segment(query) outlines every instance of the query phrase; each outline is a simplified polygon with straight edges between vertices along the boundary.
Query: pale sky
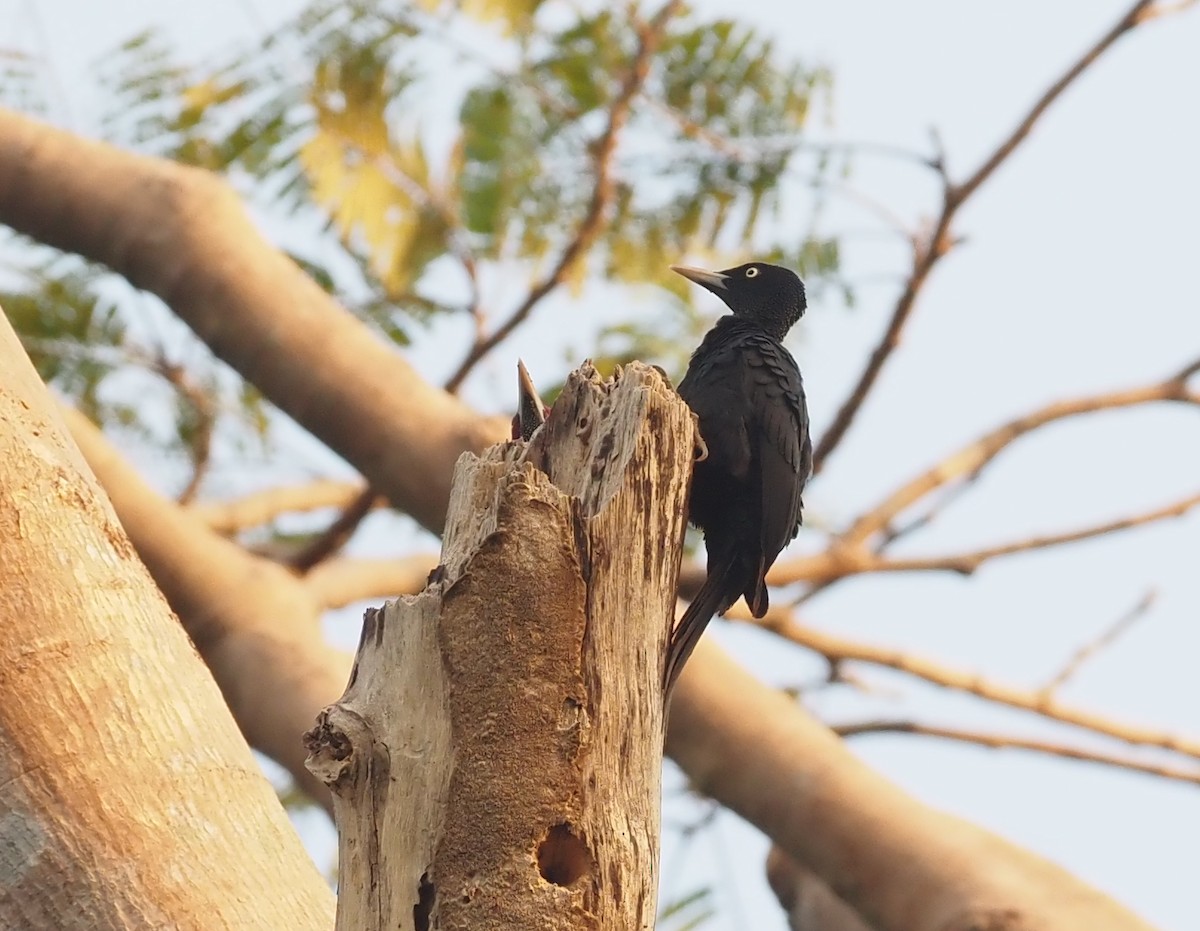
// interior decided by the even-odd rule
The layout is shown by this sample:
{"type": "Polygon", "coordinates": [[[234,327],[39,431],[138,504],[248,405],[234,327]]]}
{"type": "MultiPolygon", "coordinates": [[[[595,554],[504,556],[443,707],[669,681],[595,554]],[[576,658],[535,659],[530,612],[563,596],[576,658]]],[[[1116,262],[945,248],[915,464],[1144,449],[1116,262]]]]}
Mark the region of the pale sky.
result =
{"type": "MultiPolygon", "coordinates": [[[[1058,102],[1024,146],[960,215],[957,229],[968,241],[935,271],[898,352],[845,443],[805,497],[812,523],[837,525],[982,431],[1052,400],[1157,381],[1200,354],[1200,311],[1191,277],[1200,249],[1200,129],[1195,102],[1200,81],[1200,10],[1147,25],[1125,39],[1058,102]]],[[[805,609],[806,622],[834,633],[891,644],[1022,686],[1040,685],[1078,648],[1154,588],[1159,596],[1151,612],[1115,645],[1086,665],[1061,694],[1063,699],[1126,721],[1200,733],[1196,656],[1200,655],[1200,513],[1187,518],[1058,552],[995,562],[969,580],[945,576],[870,578],[842,586],[805,609]]],[[[816,125],[818,136],[927,149],[930,128],[937,127],[956,178],[974,168],[1053,78],[1118,17],[1122,3],[795,2],[698,0],[695,7],[762,23],[783,49],[832,68],[836,80],[829,126],[816,125]]],[[[1200,788],[1120,771],[898,736],[861,738],[852,749],[914,795],[1046,855],[1166,929],[1200,929],[1200,903],[1192,887],[1200,865],[1200,788]]],[[[1088,417],[1052,428],[1013,447],[977,486],[903,550],[933,554],[1108,520],[1174,501],[1200,488],[1200,421],[1196,411],[1161,407],[1088,417]]],[[[203,5],[139,0],[0,0],[0,45],[50,54],[54,116],[81,131],[94,130],[98,92],[82,65],[150,23],[165,23],[182,47],[201,55],[250,38],[299,5],[293,0],[211,0],[203,5]]],[[[862,284],[856,310],[815,303],[790,342],[805,375],[817,435],[829,423],[887,319],[905,263],[903,251],[879,238],[854,238],[847,245],[845,269],[862,284]]],[[[706,929],[783,929],[782,916],[762,878],[763,838],[729,814],[682,857],[668,833],[662,892],[671,899],[713,881],[720,915],[706,929]]],[[[903,677],[865,670],[873,694],[820,693],[809,705],[832,721],[901,717],[1098,745],[1068,730],[908,683],[903,677]]],[[[540,308],[532,327],[499,350],[468,386],[467,397],[488,408],[508,392],[516,353],[547,383],[563,374],[565,344],[587,352],[585,334],[610,311],[596,298],[580,307],[561,295],[540,308]]],[[[912,165],[863,157],[851,182],[913,224],[938,208],[931,177],[912,165]]],[[[711,634],[761,675],[780,683],[814,682],[821,665],[752,631],[715,623],[711,634]]],[[[449,323],[437,328],[413,361],[431,377],[444,376],[458,356],[466,330],[449,323]]],[[[847,202],[829,215],[832,228],[867,229],[871,219],[847,202]]],[[[304,832],[314,849],[328,848],[328,830],[305,818],[304,832]]],[[[388,526],[371,525],[357,547],[364,552],[387,536],[388,526]]],[[[675,825],[695,811],[671,802],[664,821],[675,825]]],[[[352,645],[356,635],[344,621],[337,636],[352,645]]]]}

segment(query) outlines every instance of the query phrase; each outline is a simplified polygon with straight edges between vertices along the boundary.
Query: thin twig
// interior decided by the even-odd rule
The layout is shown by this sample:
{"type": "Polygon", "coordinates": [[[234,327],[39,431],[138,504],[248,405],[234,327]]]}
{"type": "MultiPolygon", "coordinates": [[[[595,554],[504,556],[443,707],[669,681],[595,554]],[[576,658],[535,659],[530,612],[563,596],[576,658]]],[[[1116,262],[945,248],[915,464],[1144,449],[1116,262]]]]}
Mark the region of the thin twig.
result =
{"type": "Polygon", "coordinates": [[[588,206],[578,228],[548,275],[538,282],[508,318],[489,334],[475,340],[468,354],[444,386],[447,391],[455,393],[478,362],[511,334],[543,299],[563,282],[576,262],[587,253],[600,235],[615,189],[612,166],[618,138],[629,117],[633,102],[646,80],[651,58],[661,41],[668,19],[682,8],[682,0],[671,0],[646,24],[639,29],[638,47],[625,80],[610,108],[607,126],[592,148],[595,173],[595,181],[588,206]]]}
{"type": "MultiPolygon", "coordinates": [[[[862,546],[846,546],[835,541],[825,552],[781,561],[774,566],[767,575],[768,585],[779,586],[801,582],[820,587],[852,576],[875,573],[929,572],[942,571],[970,575],[986,563],[997,558],[1056,547],[1179,517],[1200,506],[1200,492],[1165,506],[1126,517],[1070,531],[1033,537],[967,552],[926,557],[892,558],[878,550],[870,550],[862,546]]],[[[684,577],[690,582],[694,573],[689,570],[684,577]]]]}
{"type": "Polygon", "coordinates": [[[1123,614],[1096,637],[1083,645],[1068,659],[1059,672],[1054,675],[1043,687],[1043,691],[1051,693],[1059,689],[1071,679],[1086,662],[1111,645],[1123,634],[1148,613],[1157,598],[1157,592],[1150,588],[1132,608],[1123,614]]]}
{"type": "Polygon", "coordinates": [[[952,186],[950,196],[951,203],[958,206],[975,192],[1013,152],[1027,137],[1036,123],[1058,97],[1110,48],[1117,40],[1143,22],[1144,11],[1153,5],[1153,0],[1138,0],[1109,31],[1105,34],[1051,86],[1033,106],[1022,120],[968,179],[962,183],[952,186]]]}
{"type": "MultiPolygon", "coordinates": [[[[212,443],[218,412],[211,392],[196,382],[179,363],[171,362],[161,352],[151,358],[141,360],[148,368],[164,379],[191,408],[196,419],[191,437],[187,444],[192,464],[192,474],[188,482],[176,499],[179,504],[186,504],[193,500],[203,480],[211,461],[212,443]]],[[[131,353],[137,362],[140,353],[131,353]]]]}
{"type": "Polygon", "coordinates": [[[369,513],[375,508],[386,502],[386,499],[371,487],[366,487],[359,495],[331,524],[328,528],[289,559],[290,566],[301,574],[308,572],[320,563],[342,549],[369,513]]]}
{"type": "Polygon", "coordinates": [[[1189,363],[1173,376],[1174,380],[1185,383],[1194,375],[1200,371],[1200,356],[1198,358],[1189,363]]]}
{"type": "MultiPolygon", "coordinates": [[[[1003,705],[1020,709],[1133,744],[1158,747],[1200,760],[1200,739],[1115,721],[1101,714],[1064,705],[1041,689],[1026,689],[987,679],[976,673],[953,668],[925,658],[893,649],[839,638],[800,624],[789,609],[773,608],[756,623],[793,643],[816,652],[832,663],[856,661],[893,669],[941,687],[970,694],[1003,705]]],[[[727,615],[732,619],[753,621],[738,603],[727,615]]]]}
{"type": "Polygon", "coordinates": [[[900,525],[890,522],[881,529],[881,539],[877,550],[882,551],[909,536],[931,525],[938,516],[974,486],[981,474],[977,472],[966,476],[943,492],[920,514],[900,525]]]}
{"type": "Polygon", "coordinates": [[[1060,744],[1052,741],[978,732],[963,729],[923,724],[914,721],[894,720],[880,720],[834,726],[830,729],[846,738],[865,735],[893,733],[917,735],[968,743],[994,749],[1020,749],[1080,761],[1091,762],[1164,778],[1193,783],[1200,783],[1200,769],[1149,763],[1119,755],[1060,744]]]}
{"type": "Polygon", "coordinates": [[[654,109],[671,119],[677,126],[684,137],[705,144],[715,152],[733,160],[744,162],[752,161],[753,155],[746,146],[752,146],[756,153],[777,154],[793,151],[806,151],[824,155],[868,155],[891,160],[912,162],[926,169],[935,167],[929,157],[918,151],[896,145],[864,140],[831,141],[823,142],[810,140],[795,134],[760,135],[738,142],[713,130],[662,100],[652,99],[647,102],[654,109]]]}
{"type": "Polygon", "coordinates": [[[930,162],[943,176],[943,201],[941,210],[930,231],[914,248],[912,272],[894,307],[887,327],[855,385],[816,447],[813,459],[813,474],[819,473],[831,453],[837,448],[866,399],[887,360],[899,344],[902,332],[915,306],[917,298],[933,268],[952,249],[951,224],[959,209],[1012,153],[1028,135],[1035,123],[1055,100],[1122,35],[1136,26],[1151,0],[1139,0],[1116,25],[1064,73],[1033,106],[1008,136],[965,182],[953,184],[946,173],[945,160],[939,153],[930,162]]]}
{"type": "Polygon", "coordinates": [[[843,545],[854,547],[888,527],[901,512],[936,489],[957,479],[975,474],[1018,438],[1057,420],[1095,412],[1164,401],[1200,405],[1200,391],[1192,391],[1175,375],[1165,381],[1142,387],[1055,402],[1029,414],[1017,418],[976,439],[904,485],[857,519],[838,539],[843,545]]]}

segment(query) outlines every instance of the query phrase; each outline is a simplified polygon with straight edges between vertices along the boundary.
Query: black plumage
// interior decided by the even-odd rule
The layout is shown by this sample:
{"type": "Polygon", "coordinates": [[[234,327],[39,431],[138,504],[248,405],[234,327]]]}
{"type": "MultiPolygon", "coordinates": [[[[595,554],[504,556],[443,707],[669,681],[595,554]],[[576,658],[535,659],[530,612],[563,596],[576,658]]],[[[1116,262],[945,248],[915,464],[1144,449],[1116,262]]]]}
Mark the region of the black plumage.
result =
{"type": "Polygon", "coordinates": [[[707,578],[672,633],[664,680],[669,691],[714,613],[722,613],[743,595],[754,617],[764,616],[769,604],[764,576],[786,544],[795,537],[801,523],[802,491],[812,469],[812,454],[807,406],[800,371],[781,341],[807,307],[803,283],[791,270],[758,261],[720,272],[672,266],[673,270],[718,295],[733,312],[717,321],[696,350],[678,390],[698,418],[700,433],[707,447],[707,457],[696,463],[689,505],[689,520],[703,531],[708,553],[707,578]]]}

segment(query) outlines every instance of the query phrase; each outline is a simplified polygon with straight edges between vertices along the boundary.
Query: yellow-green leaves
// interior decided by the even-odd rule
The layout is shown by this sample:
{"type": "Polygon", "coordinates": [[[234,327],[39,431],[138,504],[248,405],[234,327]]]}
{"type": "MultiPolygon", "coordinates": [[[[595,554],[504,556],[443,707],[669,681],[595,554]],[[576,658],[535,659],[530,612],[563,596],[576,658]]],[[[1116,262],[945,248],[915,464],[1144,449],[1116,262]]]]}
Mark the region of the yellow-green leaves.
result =
{"type": "Polygon", "coordinates": [[[328,211],[341,238],[351,248],[365,252],[368,265],[391,298],[408,292],[426,265],[445,250],[449,225],[441,192],[436,192],[422,144],[415,137],[394,141],[385,114],[390,101],[386,68],[360,61],[357,68],[340,61],[330,61],[319,68],[311,100],[316,112],[315,134],[300,149],[300,160],[315,201],[328,211]]]}

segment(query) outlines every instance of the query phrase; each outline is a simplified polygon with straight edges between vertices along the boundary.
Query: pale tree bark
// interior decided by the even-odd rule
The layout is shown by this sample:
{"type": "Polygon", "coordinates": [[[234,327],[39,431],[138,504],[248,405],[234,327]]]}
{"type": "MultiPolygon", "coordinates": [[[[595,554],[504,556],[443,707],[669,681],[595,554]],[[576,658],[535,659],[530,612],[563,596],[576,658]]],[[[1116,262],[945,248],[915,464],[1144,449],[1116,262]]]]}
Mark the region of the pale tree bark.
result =
{"type": "Polygon", "coordinates": [[[63,409],[67,423],[87,462],[104,486],[127,533],[217,681],[247,741],[285,767],[305,792],[328,806],[327,790],[305,769],[302,736],[320,710],[345,686],[350,670],[349,656],[327,645],[319,628],[321,607],[285,568],[255,555],[209,530],[196,515],[152,490],[83,415],[72,409],[63,409]]]}
{"type": "Polygon", "coordinates": [[[0,768],[0,928],[112,929],[159,927],[186,929],[315,929],[329,927],[333,900],[236,728],[217,688],[132,549],[114,513],[65,431],[50,399],[5,319],[0,317],[0,575],[0,768]]]}
{"type": "Polygon", "coordinates": [[[289,259],[264,241],[227,182],[212,174],[89,141],[0,108],[0,221],[47,244],[103,262],[138,287],[159,295],[214,353],[252,383],[277,406],[350,461],[394,504],[436,532],[444,516],[454,461],[462,451],[479,449],[506,436],[507,420],[483,418],[450,395],[429,385],[392,349],[341,308],[289,259]],[[373,398],[388,415],[379,419],[360,399],[373,398]]]}
{"type": "Polygon", "coordinates": [[[438,579],[422,593],[368,613],[350,686],[310,735],[313,767],[333,789],[341,856],[339,929],[430,931],[434,929],[651,929],[655,921],[663,712],[662,673],[684,531],[685,504],[695,440],[692,414],[655,371],[636,364],[604,383],[589,366],[570,377],[546,424],[530,444],[506,444],[459,461],[438,579]]]}
{"type": "Polygon", "coordinates": [[[772,826],[768,832],[781,848],[880,931],[1150,931],[1146,922],[1061,868],[978,827],[923,805],[857,760],[839,739],[788,697],[763,685],[705,641],[696,651],[680,683],[672,713],[668,750],[699,788],[755,824],[772,826]]]}

